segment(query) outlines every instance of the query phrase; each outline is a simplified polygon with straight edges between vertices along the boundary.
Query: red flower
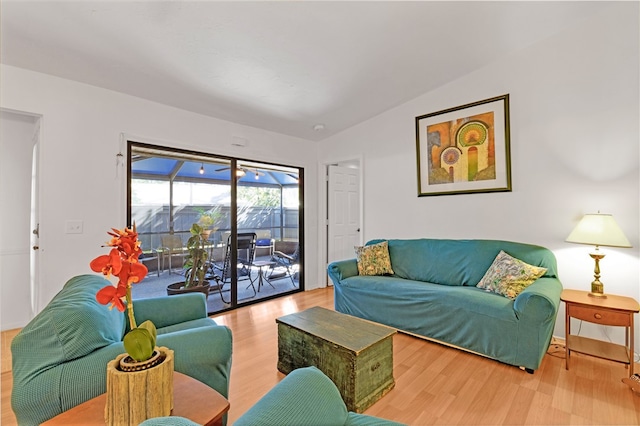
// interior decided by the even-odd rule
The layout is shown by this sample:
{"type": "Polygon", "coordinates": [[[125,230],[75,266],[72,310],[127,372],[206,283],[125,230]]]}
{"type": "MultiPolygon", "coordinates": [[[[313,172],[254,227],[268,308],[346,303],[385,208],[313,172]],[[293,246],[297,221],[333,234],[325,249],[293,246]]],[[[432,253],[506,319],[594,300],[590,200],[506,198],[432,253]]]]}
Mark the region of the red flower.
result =
{"type": "Polygon", "coordinates": [[[132,311],[133,302],[128,290],[133,283],[139,283],[146,277],[148,270],[146,266],[138,261],[138,257],[142,252],[135,225],[131,229],[126,227],[121,230],[113,228],[108,233],[112,238],[106,245],[113,247],[108,255],[101,255],[94,259],[90,264],[91,269],[108,277],[112,275],[118,278],[117,287],[111,286],[104,287],[97,293],[96,298],[100,304],[109,304],[121,311],[125,311],[124,298],[132,311]]]}
{"type": "Polygon", "coordinates": [[[148,272],[147,268],[143,263],[125,261],[123,262],[121,271],[118,276],[120,280],[118,285],[122,285],[126,287],[134,283],[138,283],[144,279],[148,272]]]}
{"type": "Polygon", "coordinates": [[[106,246],[113,247],[108,255],[99,256],[89,263],[93,271],[101,273],[108,277],[112,274],[119,279],[116,286],[108,285],[99,290],[96,295],[96,300],[102,304],[110,304],[110,309],[115,307],[121,312],[127,311],[131,331],[127,334],[123,340],[124,347],[128,354],[138,361],[149,359],[152,351],[140,350],[141,345],[144,349],[148,346],[152,349],[155,345],[155,326],[148,320],[141,324],[142,334],[137,326],[133,310],[133,303],[131,291],[131,284],[141,282],[148,273],[148,268],[137,260],[142,252],[134,223],[132,230],[126,227],[122,230],[114,229],[107,233],[112,237],[106,246]],[[132,332],[137,337],[131,338],[132,332]],[[153,330],[153,334],[149,331],[153,330]]]}
{"type": "Polygon", "coordinates": [[[127,292],[125,286],[118,285],[117,287],[111,286],[106,286],[97,292],[96,297],[97,301],[102,304],[111,304],[110,309],[115,306],[120,312],[124,312],[125,306],[122,299],[126,296],[127,292]]]}
{"type": "Polygon", "coordinates": [[[102,255],[93,260],[90,264],[91,269],[95,272],[100,272],[104,275],[108,277],[112,274],[116,276],[120,273],[122,266],[122,262],[119,251],[115,248],[107,255],[102,255]]]}
{"type": "Polygon", "coordinates": [[[143,253],[140,248],[141,242],[137,240],[138,235],[134,225],[134,229],[125,228],[122,230],[112,228],[112,232],[107,233],[113,237],[108,244],[109,246],[116,247],[120,251],[122,259],[137,263],[138,256],[143,253]]]}

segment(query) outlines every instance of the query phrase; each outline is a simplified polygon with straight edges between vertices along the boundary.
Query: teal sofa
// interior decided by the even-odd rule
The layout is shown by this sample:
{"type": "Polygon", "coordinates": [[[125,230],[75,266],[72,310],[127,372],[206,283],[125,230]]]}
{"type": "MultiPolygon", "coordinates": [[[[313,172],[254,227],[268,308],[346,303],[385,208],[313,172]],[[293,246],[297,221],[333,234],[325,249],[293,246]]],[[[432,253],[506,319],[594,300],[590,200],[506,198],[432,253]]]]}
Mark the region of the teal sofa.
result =
{"type": "MultiPolygon", "coordinates": [[[[106,391],[106,364],[124,352],[122,339],[127,330],[126,314],[98,303],[95,298],[96,292],[110,282],[98,275],[83,275],[71,278],[51,301],[11,342],[13,385],[11,404],[19,425],[37,425],[106,391]]],[[[232,335],[228,327],[218,325],[208,317],[204,296],[201,292],[162,298],[134,300],[135,317],[138,324],[148,319],[153,321],[158,331],[157,345],[173,349],[175,370],[197,379],[214,389],[224,396],[228,396],[232,349],[232,335]]]]}
{"type": "MultiPolygon", "coordinates": [[[[376,417],[348,411],[335,384],[316,367],[307,367],[294,370],[281,381],[235,422],[233,426],[400,426],[403,424],[376,417]]],[[[193,426],[197,424],[183,418],[163,417],[145,420],[140,426],[193,426]]]]}
{"type": "MultiPolygon", "coordinates": [[[[514,366],[522,367],[531,373],[538,368],[549,346],[556,319],[562,287],[557,275],[556,259],[552,252],[543,247],[515,242],[492,240],[447,240],[429,239],[395,240],[388,240],[389,254],[394,274],[389,276],[359,276],[356,259],[334,262],[328,266],[328,273],[334,284],[334,302],[336,311],[384,324],[405,332],[474,352],[514,366]],[[531,265],[547,268],[546,273],[518,295],[514,300],[476,287],[501,250],[531,265]]],[[[385,240],[372,240],[368,245],[385,240]]]]}

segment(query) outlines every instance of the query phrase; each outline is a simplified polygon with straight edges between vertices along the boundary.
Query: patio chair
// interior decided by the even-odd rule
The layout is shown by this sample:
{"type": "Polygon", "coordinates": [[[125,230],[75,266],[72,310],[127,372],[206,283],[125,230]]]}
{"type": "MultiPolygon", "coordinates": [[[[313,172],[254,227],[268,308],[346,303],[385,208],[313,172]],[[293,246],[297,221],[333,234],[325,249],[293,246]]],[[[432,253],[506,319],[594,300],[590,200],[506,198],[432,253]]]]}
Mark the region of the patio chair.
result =
{"type": "Polygon", "coordinates": [[[256,252],[259,252],[259,250],[268,250],[268,256],[272,256],[274,251],[275,241],[271,236],[271,230],[261,230],[263,231],[258,230],[256,234],[257,235],[256,248],[256,252]]]}
{"type": "Polygon", "coordinates": [[[293,254],[289,255],[279,251],[274,251],[271,260],[274,264],[268,277],[270,281],[276,280],[288,277],[291,281],[293,286],[297,287],[294,279],[296,274],[298,274],[297,268],[298,269],[300,262],[300,247],[298,244],[293,254]]]}
{"type": "Polygon", "coordinates": [[[157,250],[160,258],[163,271],[164,267],[165,258],[168,257],[169,263],[169,274],[173,273],[172,272],[172,259],[175,255],[181,258],[181,262],[179,264],[181,269],[186,254],[185,250],[184,245],[180,236],[173,234],[170,234],[161,236],[161,246],[157,250]]]}
{"type": "Polygon", "coordinates": [[[142,253],[139,258],[139,261],[149,268],[148,264],[155,266],[157,277],[161,276],[160,275],[160,256],[159,251],[155,249],[146,253],[142,253]]]}
{"type": "MultiPolygon", "coordinates": [[[[250,285],[254,291],[254,297],[257,293],[253,283],[250,279],[251,275],[251,266],[254,260],[256,245],[256,241],[257,237],[255,233],[238,233],[237,238],[237,276],[238,282],[249,279],[250,285]]],[[[210,271],[213,275],[213,279],[217,281],[219,293],[224,303],[231,303],[224,300],[222,293],[222,289],[226,283],[230,283],[232,278],[231,270],[231,246],[232,236],[228,235],[224,261],[222,265],[211,262],[211,267],[210,271]]]]}

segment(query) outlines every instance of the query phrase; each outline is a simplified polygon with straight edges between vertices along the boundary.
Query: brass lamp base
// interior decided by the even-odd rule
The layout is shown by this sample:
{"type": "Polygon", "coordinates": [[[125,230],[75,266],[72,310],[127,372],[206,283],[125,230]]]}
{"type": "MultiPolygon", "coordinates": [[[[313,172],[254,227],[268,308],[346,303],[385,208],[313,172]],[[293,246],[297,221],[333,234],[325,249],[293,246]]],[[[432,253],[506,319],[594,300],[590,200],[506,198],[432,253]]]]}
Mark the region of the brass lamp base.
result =
{"type": "Polygon", "coordinates": [[[590,292],[589,291],[588,296],[596,298],[605,299],[607,298],[607,295],[602,293],[598,293],[590,292]]]}
{"type": "Polygon", "coordinates": [[[603,283],[602,283],[596,278],[591,284],[591,292],[588,293],[589,296],[602,299],[608,297],[604,294],[603,290],[604,288],[603,283]]]}
{"type": "Polygon", "coordinates": [[[603,283],[599,280],[600,274],[599,261],[605,256],[599,251],[596,245],[596,251],[589,254],[594,259],[595,263],[594,276],[594,280],[591,284],[591,291],[588,295],[592,297],[599,298],[604,298],[608,297],[604,293],[604,287],[603,283]]]}

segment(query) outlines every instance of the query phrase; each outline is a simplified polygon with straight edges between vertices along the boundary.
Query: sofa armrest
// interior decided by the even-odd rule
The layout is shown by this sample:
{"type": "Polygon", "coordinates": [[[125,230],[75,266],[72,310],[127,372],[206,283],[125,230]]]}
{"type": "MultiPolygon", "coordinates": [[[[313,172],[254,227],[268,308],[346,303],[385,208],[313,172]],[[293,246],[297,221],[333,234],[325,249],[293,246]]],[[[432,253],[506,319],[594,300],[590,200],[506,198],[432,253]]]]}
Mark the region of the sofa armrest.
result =
{"type": "Polygon", "coordinates": [[[514,309],[518,318],[543,322],[550,321],[555,321],[560,302],[560,294],[562,290],[562,283],[556,278],[546,277],[542,277],[526,288],[517,296],[514,302],[514,309]]]}
{"type": "Polygon", "coordinates": [[[358,276],[357,261],[353,259],[346,260],[338,261],[331,263],[328,267],[328,273],[334,284],[339,284],[340,281],[352,276],[358,276]]]}
{"type": "Polygon", "coordinates": [[[174,364],[175,370],[198,380],[215,390],[228,399],[229,382],[232,358],[232,334],[229,328],[225,326],[217,325],[212,321],[212,325],[183,330],[159,335],[157,341],[157,346],[164,346],[174,350],[174,364]]]}
{"type": "Polygon", "coordinates": [[[151,320],[157,328],[160,328],[184,322],[207,317],[207,308],[204,294],[200,293],[190,293],[163,297],[140,299],[134,301],[134,312],[138,325],[146,320],[151,320]]]}
{"type": "MultiPolygon", "coordinates": [[[[15,365],[13,386],[11,396],[11,406],[19,425],[38,425],[56,416],[105,392],[106,388],[106,364],[124,352],[123,344],[119,342],[94,351],[88,355],[41,370],[33,374],[24,374],[24,365],[15,365]]],[[[40,356],[35,345],[31,356],[21,357],[20,363],[30,364],[40,356]]]]}
{"type": "Polygon", "coordinates": [[[316,425],[320,423],[330,425],[344,425],[347,420],[348,412],[338,390],[331,380],[315,367],[295,369],[273,388],[235,422],[233,426],[305,426],[316,425]]]}

